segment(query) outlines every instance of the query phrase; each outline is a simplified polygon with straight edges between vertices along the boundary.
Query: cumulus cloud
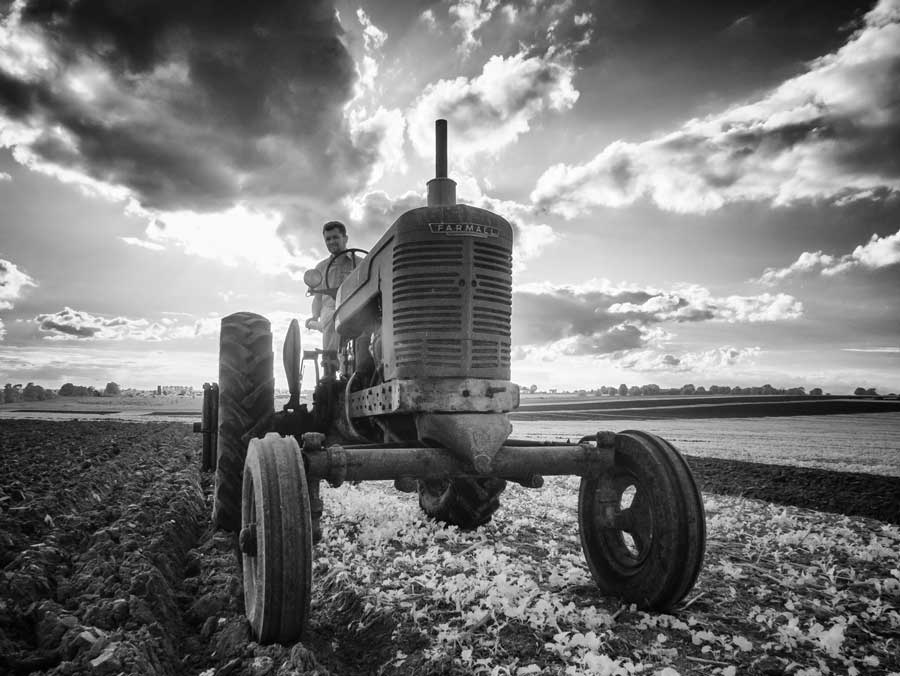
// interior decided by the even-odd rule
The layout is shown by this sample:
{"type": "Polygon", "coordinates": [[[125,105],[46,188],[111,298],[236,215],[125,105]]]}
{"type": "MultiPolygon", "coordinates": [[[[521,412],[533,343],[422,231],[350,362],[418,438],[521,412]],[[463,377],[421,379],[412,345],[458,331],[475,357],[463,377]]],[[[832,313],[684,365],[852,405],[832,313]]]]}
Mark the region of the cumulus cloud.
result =
{"type": "Polygon", "coordinates": [[[657,322],[666,321],[685,322],[712,320],[733,323],[749,323],[798,319],[803,313],[802,303],[788,294],[774,294],[765,293],[755,296],[742,296],[736,295],[715,297],[705,288],[695,285],[676,285],[672,291],[658,291],[642,303],[625,302],[615,303],[608,308],[608,312],[634,319],[657,322]]]}
{"type": "Polygon", "coordinates": [[[646,197],[665,210],[699,214],[739,200],[766,200],[777,206],[804,199],[824,198],[842,201],[871,197],[882,192],[898,192],[900,185],[894,150],[900,143],[900,100],[896,95],[896,79],[900,64],[900,9],[896,0],[883,0],[866,15],[862,26],[841,49],[810,63],[808,71],[787,81],[760,99],[705,118],[687,121],[680,129],[662,137],[638,143],[613,142],[584,165],[553,165],[538,180],[530,198],[538,205],[571,219],[598,206],[622,207],[646,197]]]}
{"type": "Polygon", "coordinates": [[[767,268],[758,281],[764,284],[771,285],[798,275],[813,273],[817,271],[823,276],[834,276],[858,268],[872,270],[900,264],[900,230],[896,233],[883,237],[873,234],[867,243],[859,245],[850,253],[842,255],[825,254],[821,251],[811,252],[804,252],[791,265],[781,268],[767,268]]]}
{"type": "MultiPolygon", "coordinates": [[[[353,137],[343,111],[353,94],[357,75],[331,1],[243,3],[232,2],[142,3],[125,8],[113,3],[51,3],[23,0],[0,12],[0,145],[13,148],[15,157],[27,166],[135,203],[152,213],[226,211],[240,204],[255,210],[285,210],[297,204],[325,213],[333,200],[364,185],[382,137],[374,123],[353,137]]],[[[378,42],[377,28],[365,27],[365,41],[378,42]]]]}
{"type": "Polygon", "coordinates": [[[4,182],[4,181],[8,182],[12,180],[12,178],[10,174],[5,172],[0,172],[0,182],[4,182]]]}
{"type": "Polygon", "coordinates": [[[8,260],[0,258],[0,310],[5,310],[12,309],[15,301],[19,299],[27,287],[37,287],[36,281],[15,264],[8,260]]]}
{"type": "Polygon", "coordinates": [[[620,363],[622,367],[641,372],[691,372],[720,374],[725,370],[738,365],[752,363],[761,352],[759,347],[736,348],[729,345],[696,352],[684,352],[676,356],[668,352],[656,350],[637,350],[622,356],[620,363]]]}
{"type": "MultiPolygon", "coordinates": [[[[37,286],[36,281],[10,261],[0,258],[0,310],[8,310],[14,308],[14,302],[20,298],[26,287],[37,286]]],[[[7,332],[2,318],[0,318],[0,340],[4,340],[7,332]]]]}
{"type": "Polygon", "coordinates": [[[625,322],[587,336],[581,335],[561,341],[555,347],[555,351],[567,356],[587,355],[614,358],[620,358],[624,355],[648,345],[666,341],[672,335],[656,326],[652,328],[632,323],[625,322]]]}
{"type": "Polygon", "coordinates": [[[547,111],[563,111],[571,108],[580,96],[573,84],[575,68],[570,58],[549,54],[542,56],[527,56],[523,51],[509,57],[492,56],[484,65],[481,73],[473,78],[459,77],[427,85],[407,115],[409,136],[415,150],[423,157],[432,157],[434,145],[434,119],[445,118],[450,120],[456,130],[453,141],[454,160],[466,167],[478,156],[495,154],[529,131],[533,120],[547,111]]]}
{"type": "Polygon", "coordinates": [[[457,48],[463,55],[468,54],[476,47],[480,46],[480,41],[475,35],[481,26],[491,19],[494,11],[499,6],[499,0],[461,0],[449,6],[448,12],[453,19],[453,27],[461,33],[462,41],[457,48]]]}
{"type": "Polygon", "coordinates": [[[116,341],[130,340],[143,341],[159,341],[194,338],[218,334],[220,320],[214,317],[195,320],[187,322],[175,320],[171,317],[165,317],[159,321],[151,321],[145,318],[107,317],[65,307],[64,309],[52,314],[42,314],[35,317],[39,330],[47,340],[93,340],[116,341]]]}
{"type": "Polygon", "coordinates": [[[653,340],[664,338],[662,334],[640,333],[635,330],[669,322],[675,323],[709,321],[733,323],[751,323],[785,321],[799,318],[803,312],[802,304],[790,295],[765,293],[757,296],[713,296],[706,288],[695,285],[676,285],[671,291],[633,285],[616,285],[607,280],[593,280],[582,286],[525,285],[516,288],[514,295],[513,337],[516,344],[546,344],[566,338],[579,337],[583,346],[598,338],[598,349],[611,344],[605,339],[624,339],[624,326],[630,326],[631,347],[635,348],[653,340]]]}
{"type": "Polygon", "coordinates": [[[619,367],[634,371],[710,372],[753,361],[760,352],[759,348],[726,346],[697,352],[677,352],[668,347],[676,336],[668,329],[680,323],[706,321],[713,322],[746,323],[792,320],[802,315],[802,306],[790,296],[766,294],[754,297],[742,296],[716,297],[700,286],[682,286],[666,291],[637,285],[615,284],[604,278],[575,286],[555,286],[549,283],[521,285],[515,288],[513,302],[513,329],[514,359],[552,361],[561,357],[588,356],[608,361],[619,367]]]}

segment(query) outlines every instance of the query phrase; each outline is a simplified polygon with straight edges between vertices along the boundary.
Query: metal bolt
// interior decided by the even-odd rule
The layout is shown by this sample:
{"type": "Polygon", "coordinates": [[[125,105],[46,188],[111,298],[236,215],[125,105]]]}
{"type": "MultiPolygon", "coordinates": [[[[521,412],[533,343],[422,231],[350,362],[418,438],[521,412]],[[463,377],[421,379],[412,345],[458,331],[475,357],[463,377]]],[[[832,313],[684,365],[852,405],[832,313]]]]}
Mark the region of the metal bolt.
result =
{"type": "Polygon", "coordinates": [[[479,454],[475,456],[473,464],[476,471],[480,474],[487,474],[491,472],[492,465],[492,461],[491,457],[485,454],[479,454]]]}

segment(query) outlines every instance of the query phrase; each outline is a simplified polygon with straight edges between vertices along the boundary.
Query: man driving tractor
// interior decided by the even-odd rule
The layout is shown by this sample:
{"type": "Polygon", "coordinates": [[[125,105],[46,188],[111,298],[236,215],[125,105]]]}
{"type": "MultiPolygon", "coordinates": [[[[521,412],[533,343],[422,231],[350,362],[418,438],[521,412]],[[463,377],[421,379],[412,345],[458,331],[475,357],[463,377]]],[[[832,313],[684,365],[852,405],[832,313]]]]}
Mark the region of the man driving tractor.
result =
{"type": "MultiPolygon", "coordinates": [[[[322,281],[317,289],[336,289],[357,265],[356,253],[346,251],[349,238],[344,224],[339,221],[329,221],[323,225],[323,237],[330,256],[317,264],[315,269],[321,273],[322,281]]],[[[313,293],[312,316],[305,323],[306,328],[323,331],[323,339],[324,361],[327,373],[331,365],[335,371],[338,367],[337,354],[340,346],[333,320],[335,309],[335,298],[327,293],[313,293]]]]}

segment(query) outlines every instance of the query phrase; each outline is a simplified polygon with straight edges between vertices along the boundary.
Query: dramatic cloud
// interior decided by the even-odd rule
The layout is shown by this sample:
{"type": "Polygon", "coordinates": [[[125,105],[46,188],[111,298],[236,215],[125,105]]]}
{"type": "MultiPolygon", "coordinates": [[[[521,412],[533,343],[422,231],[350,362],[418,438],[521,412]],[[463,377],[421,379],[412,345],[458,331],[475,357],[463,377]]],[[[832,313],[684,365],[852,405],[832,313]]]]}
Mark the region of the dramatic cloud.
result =
{"type": "MultiPolygon", "coordinates": [[[[365,183],[382,137],[374,127],[352,141],[342,107],[352,98],[357,69],[341,40],[342,29],[330,2],[223,2],[97,3],[51,3],[23,0],[0,13],[0,145],[14,148],[16,159],[33,168],[132,200],[153,212],[226,210],[241,202],[261,210],[299,203],[320,207],[365,183]]],[[[367,27],[366,40],[379,38],[367,27]]]]}
{"type": "Polygon", "coordinates": [[[584,165],[555,164],[540,177],[530,198],[539,206],[571,218],[599,206],[622,207],[647,196],[662,209],[699,214],[740,200],[764,200],[778,206],[804,199],[826,198],[840,201],[867,198],[880,193],[900,191],[900,178],[894,150],[900,143],[900,100],[895,93],[900,66],[900,4],[895,0],[883,0],[865,16],[864,26],[838,51],[813,61],[805,74],[790,79],[759,100],[703,119],[693,119],[671,134],[641,143],[613,142],[584,165]]]}
{"type": "Polygon", "coordinates": [[[116,341],[130,340],[143,341],[157,341],[187,339],[218,334],[220,322],[219,318],[205,318],[185,323],[168,316],[153,322],[144,318],[104,317],[66,307],[57,313],[37,315],[34,320],[47,340],[93,340],[116,341]]]}
{"type": "Polygon", "coordinates": [[[480,75],[470,79],[462,76],[451,80],[442,80],[427,86],[408,114],[408,131],[415,150],[423,157],[432,157],[434,150],[434,119],[445,118],[451,120],[455,130],[453,141],[454,159],[464,166],[470,163],[480,154],[495,154],[529,131],[532,120],[546,111],[562,111],[572,108],[580,95],[573,85],[575,69],[569,58],[550,55],[544,57],[528,56],[521,52],[511,57],[493,56],[485,64],[480,75]]]}
{"type": "Polygon", "coordinates": [[[883,237],[874,234],[866,244],[857,246],[851,253],[838,256],[826,254],[821,251],[811,252],[803,252],[794,263],[781,269],[767,268],[758,281],[769,285],[773,285],[790,277],[806,273],[812,273],[816,271],[825,276],[834,276],[851,270],[860,268],[872,270],[900,264],[900,231],[891,235],[883,237]]]}
{"type": "Polygon", "coordinates": [[[733,323],[775,322],[799,318],[803,311],[802,304],[790,295],[765,293],[758,296],[739,296],[715,297],[705,288],[694,285],[680,285],[669,291],[625,285],[617,286],[606,280],[594,280],[580,287],[554,287],[548,284],[519,286],[514,292],[513,339],[515,344],[546,344],[565,339],[580,338],[579,345],[583,347],[594,341],[598,351],[615,344],[629,343],[630,348],[640,347],[652,339],[662,337],[638,330],[667,322],[686,322],[713,321],[733,323]]]}

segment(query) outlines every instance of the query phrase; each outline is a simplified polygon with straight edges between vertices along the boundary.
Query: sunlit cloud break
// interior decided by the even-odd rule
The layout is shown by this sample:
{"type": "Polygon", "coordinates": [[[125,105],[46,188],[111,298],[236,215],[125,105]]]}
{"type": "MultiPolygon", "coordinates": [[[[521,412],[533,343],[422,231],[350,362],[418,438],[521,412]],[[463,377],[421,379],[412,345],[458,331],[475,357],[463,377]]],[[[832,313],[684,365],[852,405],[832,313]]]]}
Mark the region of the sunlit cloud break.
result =
{"type": "Polygon", "coordinates": [[[875,233],[866,244],[858,245],[851,253],[838,256],[826,254],[821,251],[802,253],[795,262],[788,266],[780,269],[770,268],[766,269],[758,281],[769,286],[797,275],[813,273],[817,271],[823,276],[833,276],[859,268],[873,270],[900,264],[900,231],[891,235],[882,238],[875,233]]]}
{"type": "Polygon", "coordinates": [[[900,191],[895,148],[900,139],[900,108],[896,94],[896,74],[900,61],[900,3],[896,0],[884,0],[866,15],[864,24],[840,50],[811,62],[808,72],[782,83],[764,98],[705,118],[690,120],[674,133],[639,143],[614,141],[584,165],[553,165],[538,180],[530,198],[536,204],[570,219],[598,207],[625,207],[646,196],[662,209],[686,213],[704,213],[738,200],[768,201],[779,207],[799,200],[821,198],[845,201],[900,191]]]}

